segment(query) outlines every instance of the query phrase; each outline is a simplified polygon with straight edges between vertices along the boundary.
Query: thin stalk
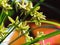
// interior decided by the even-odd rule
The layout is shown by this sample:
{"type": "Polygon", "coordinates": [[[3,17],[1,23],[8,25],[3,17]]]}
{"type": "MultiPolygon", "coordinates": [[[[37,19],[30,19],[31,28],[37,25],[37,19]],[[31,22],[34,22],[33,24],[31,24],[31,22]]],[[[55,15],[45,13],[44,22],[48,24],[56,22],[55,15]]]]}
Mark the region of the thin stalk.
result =
{"type": "Polygon", "coordinates": [[[60,34],[60,30],[58,30],[56,31],[51,33],[41,37],[35,39],[30,42],[28,42],[22,45],[30,45],[42,40],[44,40],[54,36],[60,34]]]}
{"type": "Polygon", "coordinates": [[[31,12],[33,12],[35,8],[39,5],[41,5],[39,4],[43,2],[40,0],[39,1],[31,10],[24,18],[23,20],[27,18],[31,12]]]}
{"type": "Polygon", "coordinates": [[[37,28],[27,30],[26,32],[21,35],[19,35],[16,39],[9,43],[9,45],[13,43],[14,42],[27,33],[31,31],[39,28],[40,27],[35,27],[37,28]]]}
{"type": "Polygon", "coordinates": [[[46,23],[58,26],[60,26],[60,24],[52,21],[42,20],[41,19],[41,23],[46,23]]]}
{"type": "MultiPolygon", "coordinates": [[[[42,40],[52,37],[56,35],[60,34],[60,30],[58,30],[56,31],[51,33],[41,37],[37,38],[34,40],[30,42],[25,43],[24,45],[30,45],[42,40]]],[[[51,24],[58,26],[60,26],[60,24],[59,24],[55,22],[43,20],[40,22],[51,24]]]]}
{"type": "Polygon", "coordinates": [[[12,0],[14,1],[11,1],[11,6],[13,6],[16,0],[12,0]]]}
{"type": "Polygon", "coordinates": [[[24,35],[30,31],[32,30],[30,29],[28,30],[24,33],[21,35],[20,35],[15,39],[11,42],[10,41],[9,45],[16,41],[17,40],[24,35]]]}
{"type": "Polygon", "coordinates": [[[8,30],[8,34],[3,38],[2,39],[0,42],[0,45],[4,40],[15,28],[16,27],[9,27],[8,30]]]}
{"type": "Polygon", "coordinates": [[[3,19],[2,15],[3,17],[3,13],[4,9],[3,8],[0,16],[0,26],[3,20],[2,17],[3,19]]]}
{"type": "Polygon", "coordinates": [[[8,35],[12,32],[13,32],[13,31],[17,26],[19,23],[20,25],[21,20],[16,26],[15,24],[14,24],[7,29],[8,34],[0,41],[0,43],[2,43],[8,35]]]}
{"type": "Polygon", "coordinates": [[[6,15],[3,20],[3,24],[4,23],[6,18],[7,18],[7,15],[6,15]]]}
{"type": "MultiPolygon", "coordinates": [[[[31,31],[39,28],[40,27],[35,27],[37,28],[27,30],[26,32],[21,35],[19,35],[16,39],[9,43],[9,45],[13,43],[14,42],[27,33],[31,31]]],[[[17,27],[18,27],[18,26],[17,25],[17,27]]]]}
{"type": "MultiPolygon", "coordinates": [[[[45,23],[50,24],[52,25],[43,26],[38,27],[40,28],[50,28],[59,29],[55,26],[60,26],[60,24],[56,22],[45,20],[41,20],[40,23],[45,23]]],[[[28,23],[32,23],[30,22],[34,23],[34,21],[27,21],[28,23]]]]}
{"type": "Polygon", "coordinates": [[[35,27],[37,28],[27,30],[26,32],[16,38],[16,39],[9,43],[9,45],[13,43],[14,42],[27,33],[36,29],[41,28],[41,26],[39,27],[35,27]]]}
{"type": "MultiPolygon", "coordinates": [[[[25,34],[29,32],[30,31],[35,30],[33,29],[29,30],[27,30],[27,32],[17,37],[16,39],[9,43],[9,45],[16,41],[17,40],[25,34]]],[[[59,26],[59,24],[54,22],[50,21],[49,21],[44,20],[40,22],[51,24],[59,26]]],[[[41,25],[40,27],[36,27],[35,29],[41,28],[41,25]]],[[[54,28],[58,30],[60,29],[54,28]]],[[[45,26],[45,28],[46,28],[46,27],[45,26]]]]}

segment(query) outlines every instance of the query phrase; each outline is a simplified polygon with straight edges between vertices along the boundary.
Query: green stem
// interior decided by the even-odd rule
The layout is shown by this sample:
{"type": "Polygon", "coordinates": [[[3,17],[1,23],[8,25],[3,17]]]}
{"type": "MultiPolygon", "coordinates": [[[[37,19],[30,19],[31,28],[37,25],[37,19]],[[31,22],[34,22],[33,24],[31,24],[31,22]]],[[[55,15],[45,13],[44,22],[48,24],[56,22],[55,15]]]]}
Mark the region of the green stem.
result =
{"type": "MultiPolygon", "coordinates": [[[[52,37],[56,35],[60,34],[60,30],[58,30],[56,31],[51,33],[41,37],[37,38],[34,40],[30,42],[25,43],[24,45],[30,45],[42,40],[52,37]]],[[[60,24],[55,22],[44,20],[40,21],[43,23],[45,23],[52,24],[58,26],[60,26],[60,24]]]]}
{"type": "Polygon", "coordinates": [[[39,4],[43,2],[40,0],[39,1],[31,10],[24,18],[23,20],[27,18],[31,12],[33,12],[35,8],[39,5],[41,5],[39,4]]]}
{"type": "Polygon", "coordinates": [[[25,43],[24,45],[30,45],[42,40],[52,37],[56,35],[60,34],[60,30],[58,30],[56,31],[51,33],[41,37],[37,38],[34,40],[33,40],[30,42],[25,43]]]}
{"type": "MultiPolygon", "coordinates": [[[[46,21],[46,20],[43,20],[41,21],[43,23],[53,24],[53,25],[56,25],[59,26],[60,24],[57,23],[56,22],[52,22],[52,21],[46,21]]],[[[57,34],[60,34],[58,30],[57,32],[53,32],[54,33],[48,34],[49,36],[48,36],[47,39],[48,37],[51,37],[57,34]],[[58,33],[57,32],[58,32],[58,33]],[[52,35],[51,34],[52,34],[52,35]],[[51,36],[50,35],[51,35],[51,36]]],[[[17,37],[15,40],[12,41],[11,43],[9,43],[9,44],[13,43],[15,41],[20,38],[21,36],[17,37]]],[[[46,36],[44,36],[46,40],[46,36]]],[[[31,29],[34,30],[34,29],[31,29]]],[[[28,45],[28,44],[25,44],[28,45]]],[[[38,27],[37,27],[38,28],[38,27]]],[[[36,28],[35,29],[36,29],[36,28]]],[[[28,31],[27,31],[28,32],[28,31]]],[[[25,34],[26,34],[26,33],[25,34]]],[[[23,35],[22,35],[23,36],[23,35]]],[[[44,39],[44,38],[43,38],[44,39]]],[[[41,39],[40,39],[41,40],[41,39]]],[[[29,43],[30,44],[30,43],[29,43]]]]}
{"type": "MultiPolygon", "coordinates": [[[[58,26],[60,26],[60,24],[56,22],[46,20],[42,20],[39,22],[44,23],[46,23],[58,26]]],[[[27,21],[27,22],[32,23],[30,22],[35,23],[32,21],[27,21]]]]}
{"type": "Polygon", "coordinates": [[[4,10],[3,8],[0,16],[0,25],[1,25],[3,18],[2,20],[3,16],[3,12],[4,10]]]}
{"type": "Polygon", "coordinates": [[[42,20],[41,21],[42,23],[46,23],[51,24],[58,26],[60,26],[60,24],[52,21],[42,20]]]}

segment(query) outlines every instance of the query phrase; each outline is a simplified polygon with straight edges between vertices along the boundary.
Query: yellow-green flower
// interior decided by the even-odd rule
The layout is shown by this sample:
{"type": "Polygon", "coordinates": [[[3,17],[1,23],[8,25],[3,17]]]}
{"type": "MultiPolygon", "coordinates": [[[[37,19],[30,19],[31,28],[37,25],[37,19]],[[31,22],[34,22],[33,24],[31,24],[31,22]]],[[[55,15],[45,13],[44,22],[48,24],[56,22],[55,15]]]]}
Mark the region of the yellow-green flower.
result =
{"type": "Polygon", "coordinates": [[[11,9],[13,8],[9,5],[11,4],[8,4],[8,1],[10,0],[3,0],[1,1],[0,2],[1,2],[0,5],[2,7],[6,9],[11,9]]]}

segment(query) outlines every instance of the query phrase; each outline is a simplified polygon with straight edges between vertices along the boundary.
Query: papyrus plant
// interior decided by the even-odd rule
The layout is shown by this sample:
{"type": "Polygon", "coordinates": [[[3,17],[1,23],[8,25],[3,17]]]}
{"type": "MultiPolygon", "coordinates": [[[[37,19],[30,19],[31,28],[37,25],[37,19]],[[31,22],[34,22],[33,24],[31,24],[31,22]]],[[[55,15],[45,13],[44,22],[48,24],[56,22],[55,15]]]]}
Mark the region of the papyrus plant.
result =
{"type": "MultiPolygon", "coordinates": [[[[0,43],[2,43],[6,37],[14,30],[19,30],[20,31],[19,36],[14,40],[11,43],[8,44],[10,44],[17,40],[17,39],[20,38],[21,36],[25,35],[28,40],[26,40],[26,43],[21,45],[40,45],[39,43],[35,43],[42,40],[44,42],[44,39],[46,39],[51,37],[57,35],[57,34],[60,34],[60,31],[58,30],[54,32],[51,33],[46,35],[42,33],[41,35],[41,32],[37,32],[38,35],[37,35],[37,37],[33,39],[34,38],[29,36],[29,31],[32,31],[33,29],[30,28],[30,26],[28,25],[28,23],[34,22],[33,23],[35,23],[38,27],[41,26],[41,23],[48,23],[48,24],[52,24],[57,26],[60,26],[60,24],[54,22],[48,21],[45,18],[45,17],[42,12],[38,12],[38,10],[40,9],[40,6],[39,5],[40,3],[42,3],[43,0],[40,0],[34,7],[32,2],[32,0],[28,0],[27,2],[24,2],[24,0],[22,0],[20,2],[18,2],[16,0],[13,0],[12,2],[8,3],[9,1],[8,0],[4,0],[3,1],[1,0],[0,2],[2,3],[0,3],[0,7],[2,7],[2,11],[1,12],[0,18],[1,20],[0,20],[0,26],[1,28],[0,28],[0,33],[2,31],[2,33],[0,35],[3,34],[3,32],[5,33],[5,32],[8,33],[6,35],[4,33],[3,38],[1,38],[0,43]],[[8,13],[9,10],[13,10],[16,13],[19,12],[19,16],[16,17],[16,20],[15,20],[9,16],[8,14],[10,14],[11,12],[10,13],[8,13]],[[7,15],[6,19],[8,17],[9,21],[12,22],[8,25],[7,30],[6,27],[5,28],[3,24],[4,24],[4,20],[5,20],[5,18],[2,18],[5,17],[5,15],[7,15]],[[27,20],[26,18],[28,18],[27,20]],[[14,7],[16,7],[14,8],[14,7]],[[21,10],[19,11],[19,10],[21,10]],[[29,17],[31,17],[29,18],[29,17]],[[6,31],[5,30],[6,29],[6,31]],[[3,25],[3,26],[2,25],[3,25]],[[2,27],[1,26],[2,26],[2,27]],[[4,31],[3,30],[4,30],[4,31]],[[6,31],[7,31],[7,32],[6,31]]],[[[13,13],[13,12],[12,12],[13,13]]],[[[14,16],[14,15],[13,15],[14,16]]],[[[1,37],[1,36],[0,36],[1,37]]],[[[49,44],[48,45],[49,45],[49,44]]]]}

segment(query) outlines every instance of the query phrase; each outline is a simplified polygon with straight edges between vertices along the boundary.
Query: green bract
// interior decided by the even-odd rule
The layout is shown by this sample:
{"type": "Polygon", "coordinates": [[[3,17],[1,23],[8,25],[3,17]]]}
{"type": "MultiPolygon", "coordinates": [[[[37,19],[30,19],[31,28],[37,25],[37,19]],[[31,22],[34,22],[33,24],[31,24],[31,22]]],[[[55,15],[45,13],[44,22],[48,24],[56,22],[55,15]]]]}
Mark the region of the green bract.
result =
{"type": "Polygon", "coordinates": [[[33,23],[34,21],[36,25],[40,25],[40,21],[43,20],[45,20],[45,17],[42,12],[38,12],[38,11],[40,8],[40,6],[37,6],[36,9],[35,7],[33,11],[32,8],[33,10],[33,5],[31,1],[28,1],[27,3],[22,0],[23,3],[21,5],[21,2],[19,3],[20,2],[16,2],[16,6],[17,5],[21,8],[19,9],[23,9],[24,16],[25,15],[31,14],[29,15],[32,16],[31,20],[33,23]]]}
{"type": "Polygon", "coordinates": [[[19,23],[19,24],[16,29],[18,30],[27,31],[29,28],[29,24],[28,26],[26,21],[24,22],[19,22],[18,18],[18,16],[17,16],[15,21],[10,17],[8,17],[11,22],[10,26],[11,25],[14,25],[12,24],[17,25],[19,23]]]}
{"type": "Polygon", "coordinates": [[[2,7],[6,9],[12,9],[12,7],[8,4],[8,0],[1,0],[0,3],[0,7],[2,7]]]}
{"type": "Polygon", "coordinates": [[[8,34],[7,29],[6,27],[5,29],[3,22],[0,26],[0,41],[8,34]]]}

